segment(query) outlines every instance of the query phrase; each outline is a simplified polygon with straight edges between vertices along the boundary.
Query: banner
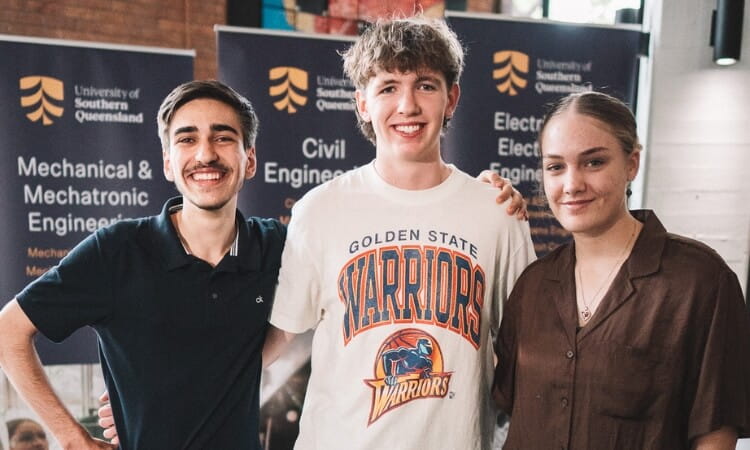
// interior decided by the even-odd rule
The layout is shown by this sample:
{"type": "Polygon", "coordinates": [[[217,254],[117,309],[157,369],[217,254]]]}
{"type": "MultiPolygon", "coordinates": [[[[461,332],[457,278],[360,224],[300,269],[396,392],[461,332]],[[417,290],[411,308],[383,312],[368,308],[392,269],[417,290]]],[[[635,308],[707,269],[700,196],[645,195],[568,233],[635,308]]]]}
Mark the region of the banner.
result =
{"type": "MultiPolygon", "coordinates": [[[[0,149],[6,161],[0,179],[0,205],[3,237],[0,241],[0,306],[10,300],[25,286],[58,262],[71,248],[98,228],[126,218],[158,214],[164,201],[177,192],[162,176],[161,148],[157,133],[156,114],[161,101],[176,85],[192,79],[194,52],[129,46],[120,46],[0,35],[0,54],[7,63],[0,66],[0,149]]],[[[93,330],[80,330],[59,346],[40,338],[36,345],[44,364],[85,363],[99,360],[93,330]]]]}
{"type": "Polygon", "coordinates": [[[283,222],[288,222],[291,208],[297,199],[311,188],[348,170],[367,163],[375,157],[374,148],[357,130],[353,99],[354,87],[343,73],[341,59],[338,53],[351,45],[351,38],[314,35],[296,32],[262,31],[231,27],[217,27],[219,78],[249,98],[253,104],[260,120],[260,130],[256,145],[258,172],[240,194],[240,208],[245,214],[279,218],[283,222]]]}
{"type": "Polygon", "coordinates": [[[458,108],[443,146],[443,157],[473,175],[485,169],[495,170],[513,182],[530,204],[530,222],[537,255],[541,256],[568,239],[568,235],[548,213],[538,189],[542,177],[536,140],[545,105],[569,93],[592,90],[605,91],[633,106],[636,96],[639,44],[643,34],[633,28],[559,23],[548,21],[515,20],[492,15],[473,15],[449,12],[448,22],[467,48],[465,69],[461,84],[461,96],[458,108]]]}

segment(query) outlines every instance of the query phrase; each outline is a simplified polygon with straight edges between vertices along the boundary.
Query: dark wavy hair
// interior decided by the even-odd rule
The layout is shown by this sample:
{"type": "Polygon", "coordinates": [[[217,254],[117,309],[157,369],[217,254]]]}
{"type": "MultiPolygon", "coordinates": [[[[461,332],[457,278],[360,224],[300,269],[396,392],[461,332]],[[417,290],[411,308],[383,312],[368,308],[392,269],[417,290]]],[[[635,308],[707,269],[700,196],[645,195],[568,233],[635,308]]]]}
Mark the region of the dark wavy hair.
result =
{"type": "Polygon", "coordinates": [[[237,114],[242,128],[243,144],[246,149],[254,146],[257,135],[259,124],[258,118],[250,101],[230,87],[216,80],[195,80],[179,85],[168,94],[160,106],[157,116],[158,130],[163,150],[167,150],[169,146],[169,126],[176,111],[185,104],[193,100],[206,98],[216,100],[224,103],[231,107],[237,114]]]}

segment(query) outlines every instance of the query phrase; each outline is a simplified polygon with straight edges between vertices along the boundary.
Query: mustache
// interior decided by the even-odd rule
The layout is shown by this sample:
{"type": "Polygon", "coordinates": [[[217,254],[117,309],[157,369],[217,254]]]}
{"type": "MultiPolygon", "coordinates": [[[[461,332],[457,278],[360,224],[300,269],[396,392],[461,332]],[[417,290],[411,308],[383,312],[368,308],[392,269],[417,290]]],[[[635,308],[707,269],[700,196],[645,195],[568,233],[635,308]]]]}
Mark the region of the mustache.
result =
{"type": "Polygon", "coordinates": [[[205,169],[212,169],[227,172],[229,171],[229,168],[217,161],[213,161],[207,164],[205,163],[198,163],[190,167],[185,170],[188,174],[198,170],[205,169]]]}

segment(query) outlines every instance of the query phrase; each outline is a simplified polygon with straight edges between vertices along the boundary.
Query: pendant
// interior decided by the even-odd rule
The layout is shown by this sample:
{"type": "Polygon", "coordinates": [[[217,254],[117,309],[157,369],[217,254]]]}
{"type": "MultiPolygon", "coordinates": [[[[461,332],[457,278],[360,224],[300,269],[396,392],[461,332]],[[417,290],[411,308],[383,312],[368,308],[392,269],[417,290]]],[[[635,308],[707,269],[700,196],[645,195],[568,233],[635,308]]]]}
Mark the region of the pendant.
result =
{"type": "Polygon", "coordinates": [[[592,314],[588,306],[585,306],[583,310],[580,313],[582,318],[584,322],[586,322],[591,318],[592,314]]]}

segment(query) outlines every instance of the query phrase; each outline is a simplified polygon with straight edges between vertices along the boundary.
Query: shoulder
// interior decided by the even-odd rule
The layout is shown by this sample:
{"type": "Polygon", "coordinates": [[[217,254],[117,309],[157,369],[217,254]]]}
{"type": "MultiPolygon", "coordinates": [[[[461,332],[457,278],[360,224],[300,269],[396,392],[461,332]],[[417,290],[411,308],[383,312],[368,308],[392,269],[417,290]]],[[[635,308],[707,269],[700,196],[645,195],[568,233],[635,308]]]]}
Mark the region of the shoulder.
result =
{"type": "Polygon", "coordinates": [[[542,257],[530,263],[525,269],[517,282],[528,281],[532,280],[535,282],[545,277],[553,270],[557,271],[559,267],[563,266],[565,260],[569,259],[569,254],[572,250],[571,243],[565,243],[557,247],[542,257]]]}
{"type": "Polygon", "coordinates": [[[286,226],[276,219],[264,218],[252,216],[247,219],[248,240],[251,242],[251,248],[258,249],[265,264],[277,265],[280,264],[281,256],[286,240],[287,231],[286,226]]]}
{"type": "Polygon", "coordinates": [[[246,219],[252,230],[255,229],[262,241],[267,241],[271,240],[283,243],[286,237],[286,226],[277,219],[267,218],[253,216],[246,219]]]}
{"type": "Polygon", "coordinates": [[[724,272],[732,270],[715,250],[704,243],[690,238],[672,233],[666,233],[665,238],[665,247],[662,256],[662,263],[665,268],[674,268],[684,274],[691,273],[697,278],[707,280],[714,279],[724,272]]]}
{"type": "Polygon", "coordinates": [[[132,219],[125,219],[98,229],[80,242],[60,261],[60,265],[78,264],[76,263],[91,264],[95,261],[112,261],[122,254],[122,250],[130,248],[135,244],[141,244],[147,249],[149,242],[145,238],[149,224],[153,217],[132,219]]]}
{"type": "Polygon", "coordinates": [[[139,240],[150,234],[155,226],[158,216],[151,216],[139,218],[121,220],[111,225],[103,227],[94,232],[92,236],[100,245],[115,246],[119,246],[131,242],[135,239],[139,240]]]}
{"type": "Polygon", "coordinates": [[[498,205],[495,200],[501,191],[497,188],[490,184],[477,179],[453,166],[454,175],[457,179],[457,183],[460,188],[457,193],[463,200],[473,206],[480,206],[479,211],[485,211],[484,214],[492,214],[501,217],[516,220],[511,216],[506,213],[504,205],[498,205]]]}
{"type": "Polygon", "coordinates": [[[363,188],[364,184],[363,179],[363,172],[366,166],[350,170],[334,178],[311,189],[300,198],[295,204],[292,210],[292,216],[301,214],[313,207],[317,208],[327,205],[333,205],[349,196],[353,193],[363,188]]]}

